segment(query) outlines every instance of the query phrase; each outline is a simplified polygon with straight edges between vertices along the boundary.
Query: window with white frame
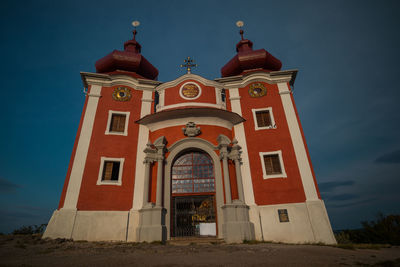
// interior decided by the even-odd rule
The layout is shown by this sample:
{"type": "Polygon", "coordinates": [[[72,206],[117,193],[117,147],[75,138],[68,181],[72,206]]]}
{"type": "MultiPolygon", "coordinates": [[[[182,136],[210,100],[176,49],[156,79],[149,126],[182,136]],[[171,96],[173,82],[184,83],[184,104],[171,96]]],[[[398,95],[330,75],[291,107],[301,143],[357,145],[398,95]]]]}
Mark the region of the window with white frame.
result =
{"type": "Polygon", "coordinates": [[[128,134],[128,125],[130,112],[115,111],[109,110],[109,114],[105,134],[110,135],[120,135],[127,136],[128,134]]]}
{"type": "Polygon", "coordinates": [[[124,162],[124,158],[115,158],[101,157],[101,161],[99,171],[97,185],[121,185],[122,183],[122,175],[124,162]]]}
{"type": "Polygon", "coordinates": [[[260,156],[263,173],[263,177],[264,179],[275,178],[283,178],[287,177],[284,166],[283,162],[282,153],[281,151],[273,151],[271,152],[259,152],[260,156]]]}
{"type": "Polygon", "coordinates": [[[275,129],[276,127],[271,107],[267,107],[269,108],[253,109],[252,108],[254,122],[255,126],[255,130],[271,129],[275,129]]]}

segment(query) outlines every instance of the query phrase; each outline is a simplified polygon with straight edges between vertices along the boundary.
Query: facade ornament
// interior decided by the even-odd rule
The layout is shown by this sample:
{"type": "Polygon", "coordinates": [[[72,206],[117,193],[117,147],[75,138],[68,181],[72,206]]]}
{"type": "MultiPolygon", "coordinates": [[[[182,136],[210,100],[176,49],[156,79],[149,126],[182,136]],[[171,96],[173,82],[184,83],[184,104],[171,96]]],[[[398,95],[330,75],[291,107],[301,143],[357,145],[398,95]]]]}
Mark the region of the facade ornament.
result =
{"type": "Polygon", "coordinates": [[[239,201],[243,203],[245,202],[244,196],[243,181],[241,171],[241,163],[242,165],[241,157],[241,153],[242,153],[240,144],[239,146],[236,138],[235,137],[232,141],[232,145],[231,150],[228,156],[234,163],[235,167],[237,185],[239,201]]]}
{"type": "Polygon", "coordinates": [[[238,160],[239,163],[242,164],[241,153],[242,155],[241,146],[237,144],[239,143],[235,137],[232,141],[232,145],[231,150],[228,156],[229,158],[229,159],[233,161],[238,160]]]}
{"type": "Polygon", "coordinates": [[[146,148],[142,151],[146,154],[145,156],[144,163],[152,163],[157,160],[157,150],[154,146],[149,140],[147,144],[146,143],[146,148]]]}
{"type": "Polygon", "coordinates": [[[193,137],[197,136],[201,134],[201,130],[200,127],[196,127],[196,124],[193,122],[188,122],[186,125],[186,127],[182,128],[182,130],[185,136],[192,137],[193,137]]]}
{"type": "Polygon", "coordinates": [[[224,135],[220,134],[217,138],[218,146],[218,148],[220,152],[220,160],[222,161],[223,169],[224,182],[225,192],[225,197],[226,204],[231,204],[232,200],[230,184],[230,179],[228,161],[229,152],[228,151],[229,145],[231,142],[229,138],[224,135]]]}
{"type": "Polygon", "coordinates": [[[166,151],[166,147],[167,141],[165,137],[161,135],[154,143],[154,145],[157,150],[157,174],[156,195],[156,207],[162,207],[162,186],[163,182],[164,164],[164,155],[166,151]]]}

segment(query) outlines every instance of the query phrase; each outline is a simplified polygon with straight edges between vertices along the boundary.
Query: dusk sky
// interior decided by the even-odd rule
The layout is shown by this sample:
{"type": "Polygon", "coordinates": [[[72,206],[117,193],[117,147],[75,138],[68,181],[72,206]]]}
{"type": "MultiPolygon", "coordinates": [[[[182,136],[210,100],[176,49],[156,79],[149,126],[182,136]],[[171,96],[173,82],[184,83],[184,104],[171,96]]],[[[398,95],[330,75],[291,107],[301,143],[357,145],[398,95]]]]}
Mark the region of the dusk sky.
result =
{"type": "Polygon", "coordinates": [[[373,220],[378,212],[386,214],[400,214],[400,89],[398,84],[400,76],[400,1],[182,1],[3,1],[0,5],[0,59],[1,94],[0,169],[0,232],[7,233],[21,226],[46,223],[58,205],[84,102],[84,95],[80,72],[95,72],[94,63],[115,49],[123,50],[123,43],[132,37],[132,20],[139,20],[137,40],[142,46],[142,53],[159,71],[158,80],[165,82],[175,79],[186,72],[179,66],[188,55],[199,65],[192,72],[209,79],[220,78],[220,69],[236,54],[235,45],[241,39],[235,21],[244,20],[244,37],[254,42],[254,49],[265,49],[283,62],[282,70],[299,69],[294,88],[294,95],[321,193],[326,205],[333,229],[358,228],[361,221],[373,220]]]}

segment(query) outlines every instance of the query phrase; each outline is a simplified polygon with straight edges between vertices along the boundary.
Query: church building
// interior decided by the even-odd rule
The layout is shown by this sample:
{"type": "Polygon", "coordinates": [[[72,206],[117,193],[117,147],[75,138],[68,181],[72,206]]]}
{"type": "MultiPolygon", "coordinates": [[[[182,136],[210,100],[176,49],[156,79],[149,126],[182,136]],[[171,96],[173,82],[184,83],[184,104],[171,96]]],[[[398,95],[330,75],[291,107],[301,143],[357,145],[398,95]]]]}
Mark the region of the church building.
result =
{"type": "Polygon", "coordinates": [[[253,50],[253,42],[244,38],[241,30],[241,39],[236,45],[236,55],[221,68],[221,78],[210,80],[192,73],[193,61],[188,57],[185,61],[186,74],[166,82],[157,81],[158,71],[141,53],[141,46],[136,40],[136,26],[131,40],[125,42],[123,51],[116,50],[95,62],[96,73],[81,72],[84,88],[85,102],[60,201],[49,222],[43,237],[95,241],[147,242],[189,238],[217,238],[229,243],[253,240],[293,243],[318,242],[329,244],[336,243],[325,206],[320,195],[292,92],[298,70],[281,70],[282,62],[264,49],[253,50]]]}

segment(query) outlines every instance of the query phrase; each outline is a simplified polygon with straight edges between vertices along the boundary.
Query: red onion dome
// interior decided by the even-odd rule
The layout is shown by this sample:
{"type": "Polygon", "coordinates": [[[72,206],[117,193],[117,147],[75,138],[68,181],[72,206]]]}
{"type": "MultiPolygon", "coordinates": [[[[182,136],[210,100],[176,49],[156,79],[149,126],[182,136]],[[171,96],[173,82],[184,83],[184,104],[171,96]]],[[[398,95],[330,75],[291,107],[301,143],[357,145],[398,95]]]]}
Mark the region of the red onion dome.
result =
{"type": "Polygon", "coordinates": [[[133,32],[133,39],[128,41],[124,43],[124,51],[115,50],[106,56],[100,59],[95,63],[96,71],[98,73],[114,73],[119,71],[124,72],[133,72],[147,79],[156,80],[158,75],[158,71],[145,57],[140,54],[141,50],[141,46],[135,39],[137,32],[135,29],[133,32]]]}
{"type": "Polygon", "coordinates": [[[240,34],[242,35],[242,39],[236,46],[237,55],[234,56],[225,66],[221,68],[221,76],[225,77],[238,75],[251,70],[262,69],[268,71],[277,71],[281,69],[282,65],[281,61],[273,56],[264,49],[253,50],[253,43],[247,39],[243,39],[243,30],[240,30],[240,34]]]}

